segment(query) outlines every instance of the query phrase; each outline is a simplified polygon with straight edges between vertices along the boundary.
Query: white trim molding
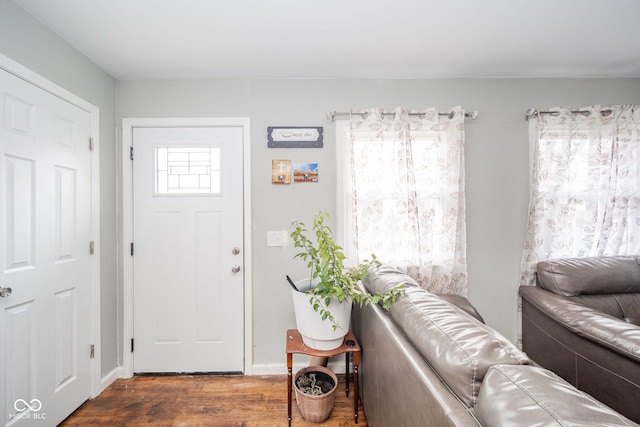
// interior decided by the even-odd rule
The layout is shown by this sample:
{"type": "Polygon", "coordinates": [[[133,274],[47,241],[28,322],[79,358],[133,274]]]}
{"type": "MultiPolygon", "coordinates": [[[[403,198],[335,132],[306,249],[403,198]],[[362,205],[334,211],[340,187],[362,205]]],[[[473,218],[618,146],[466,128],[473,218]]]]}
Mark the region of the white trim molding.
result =
{"type": "Polygon", "coordinates": [[[123,378],[123,367],[119,366],[115,368],[110,372],[101,378],[101,390],[103,391],[107,389],[110,385],[118,379],[123,378]]]}
{"type": "Polygon", "coordinates": [[[204,117],[200,118],[124,118],[122,124],[121,154],[122,174],[122,226],[120,234],[120,248],[122,252],[123,294],[122,377],[133,377],[133,356],[129,349],[133,333],[134,308],[133,303],[133,257],[128,256],[130,243],[133,239],[133,185],[132,162],[130,158],[130,148],[133,143],[133,129],[149,127],[192,127],[225,126],[241,127],[243,131],[243,173],[244,253],[244,375],[253,375],[252,306],[252,252],[251,203],[250,148],[250,118],[211,118],[204,117]]]}

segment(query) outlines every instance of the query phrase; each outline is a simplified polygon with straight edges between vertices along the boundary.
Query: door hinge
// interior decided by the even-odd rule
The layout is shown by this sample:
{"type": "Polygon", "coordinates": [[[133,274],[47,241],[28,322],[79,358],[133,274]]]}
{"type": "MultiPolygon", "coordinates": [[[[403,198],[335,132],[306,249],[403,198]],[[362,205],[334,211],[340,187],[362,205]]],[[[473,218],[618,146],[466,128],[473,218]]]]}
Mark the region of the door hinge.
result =
{"type": "Polygon", "coordinates": [[[90,151],[94,151],[94,139],[95,138],[91,137],[89,139],[89,147],[90,151]]]}
{"type": "Polygon", "coordinates": [[[134,338],[131,338],[131,351],[133,354],[134,350],[134,338]]]}
{"type": "Polygon", "coordinates": [[[90,255],[93,255],[95,251],[95,245],[94,241],[90,241],[89,245],[89,249],[90,255]]]}
{"type": "Polygon", "coordinates": [[[92,360],[95,356],[95,345],[91,344],[90,347],[90,358],[92,358],[92,360]]]}
{"type": "Polygon", "coordinates": [[[130,146],[130,160],[134,161],[134,147],[132,146],[130,146]]]}
{"type": "Polygon", "coordinates": [[[134,254],[134,244],[132,241],[130,244],[130,255],[133,256],[134,254]]]}

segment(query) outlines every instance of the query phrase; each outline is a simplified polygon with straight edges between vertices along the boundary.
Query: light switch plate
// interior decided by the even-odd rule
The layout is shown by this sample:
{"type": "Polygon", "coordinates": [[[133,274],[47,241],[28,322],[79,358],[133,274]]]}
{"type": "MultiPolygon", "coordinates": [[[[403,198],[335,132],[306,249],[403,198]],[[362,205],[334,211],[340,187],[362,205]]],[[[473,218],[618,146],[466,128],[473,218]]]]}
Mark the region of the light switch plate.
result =
{"type": "Polygon", "coordinates": [[[277,231],[267,231],[267,247],[280,247],[285,246],[286,240],[286,231],[282,230],[277,231]]]}

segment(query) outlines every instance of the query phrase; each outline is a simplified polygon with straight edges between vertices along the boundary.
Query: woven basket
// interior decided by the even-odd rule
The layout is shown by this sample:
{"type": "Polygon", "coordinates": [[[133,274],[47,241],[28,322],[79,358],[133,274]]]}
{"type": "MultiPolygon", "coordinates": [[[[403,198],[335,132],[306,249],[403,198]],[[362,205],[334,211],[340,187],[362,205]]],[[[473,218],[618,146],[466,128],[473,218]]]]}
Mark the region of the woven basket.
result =
{"type": "Polygon", "coordinates": [[[303,417],[307,422],[314,423],[322,423],[330,416],[335,400],[335,392],[338,382],[336,375],[330,370],[321,366],[310,366],[300,370],[296,373],[294,382],[296,401],[303,417]],[[299,377],[307,372],[317,372],[319,376],[333,384],[331,390],[322,395],[316,396],[306,394],[299,390],[297,383],[299,377]]]}

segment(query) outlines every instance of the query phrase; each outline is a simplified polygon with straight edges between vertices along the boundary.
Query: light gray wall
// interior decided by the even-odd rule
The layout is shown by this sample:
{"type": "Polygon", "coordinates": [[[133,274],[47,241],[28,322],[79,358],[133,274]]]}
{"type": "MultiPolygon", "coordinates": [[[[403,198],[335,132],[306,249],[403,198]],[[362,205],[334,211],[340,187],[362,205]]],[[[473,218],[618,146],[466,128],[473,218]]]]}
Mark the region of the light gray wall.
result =
{"type": "Polygon", "coordinates": [[[560,105],[584,106],[598,103],[607,104],[640,103],[640,79],[449,79],[445,80],[290,80],[120,81],[116,83],[116,118],[129,117],[185,117],[194,116],[251,117],[251,164],[253,251],[253,336],[255,365],[284,365],[284,331],[295,324],[289,288],[283,279],[287,273],[295,278],[305,276],[302,261],[292,260],[293,248],[266,247],[266,231],[287,229],[292,220],[297,219],[309,222],[316,211],[323,208],[335,215],[335,179],[334,125],[324,117],[327,110],[350,111],[375,106],[391,109],[397,106],[449,108],[460,104],[467,110],[479,110],[479,118],[466,124],[466,166],[469,296],[489,324],[514,341],[516,336],[516,307],[520,262],[528,203],[528,128],[524,116],[528,107],[545,108],[560,105]],[[266,126],[324,126],[325,144],[324,149],[268,149],[266,141],[266,126]],[[290,159],[294,162],[319,162],[320,179],[317,184],[271,185],[271,159],[290,159]]]}
{"type": "Polygon", "coordinates": [[[253,273],[254,365],[284,365],[284,330],[295,325],[289,292],[283,278],[286,273],[298,278],[305,274],[302,263],[292,260],[293,248],[266,248],[266,231],[286,229],[293,218],[309,221],[317,210],[326,209],[335,214],[335,163],[333,125],[325,119],[325,111],[357,109],[379,106],[389,109],[399,106],[448,108],[458,104],[469,110],[478,109],[480,117],[467,123],[466,167],[468,256],[470,298],[489,323],[511,339],[515,338],[515,306],[528,198],[527,124],[523,115],[527,108],[573,105],[640,103],[640,79],[556,79],[352,80],[121,81],[117,82],[9,0],[0,0],[0,52],[81,97],[100,108],[101,178],[101,265],[102,373],[107,374],[120,363],[121,302],[117,298],[116,195],[117,169],[115,126],[120,126],[122,117],[146,117],[233,116],[250,117],[252,122],[252,225],[254,232],[253,273]],[[325,126],[325,149],[267,149],[265,127],[278,125],[325,126]],[[302,162],[319,162],[320,183],[273,186],[270,181],[271,160],[282,158],[302,162]]]}
{"type": "Polygon", "coordinates": [[[101,195],[101,320],[102,328],[100,349],[103,375],[118,366],[117,334],[116,237],[116,206],[114,101],[115,83],[114,79],[12,2],[8,0],[0,0],[0,53],[8,57],[96,106],[100,109],[100,157],[101,179],[100,187],[101,195]]]}

